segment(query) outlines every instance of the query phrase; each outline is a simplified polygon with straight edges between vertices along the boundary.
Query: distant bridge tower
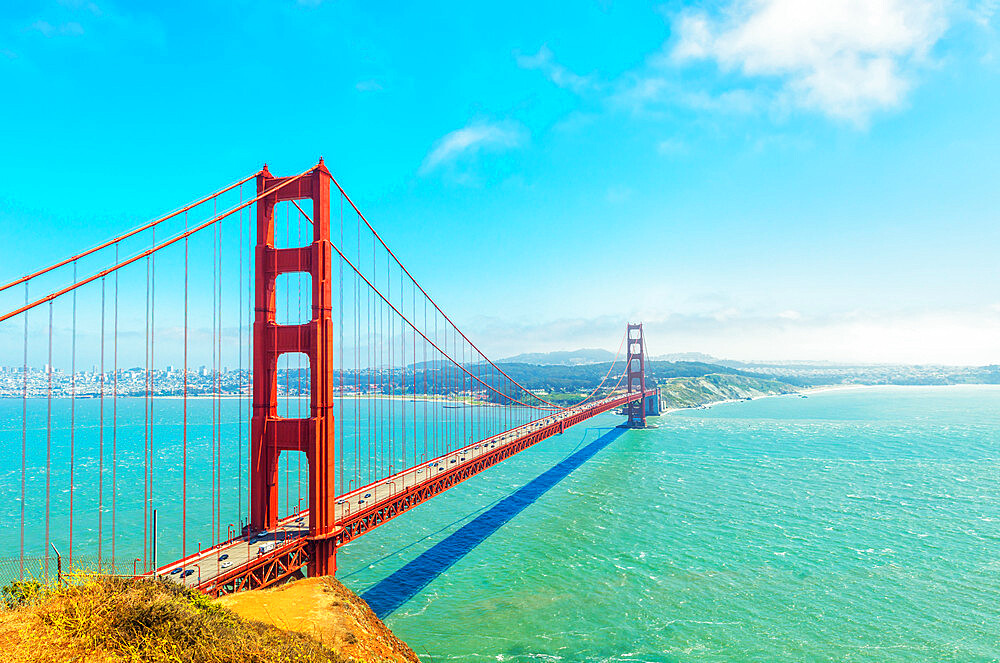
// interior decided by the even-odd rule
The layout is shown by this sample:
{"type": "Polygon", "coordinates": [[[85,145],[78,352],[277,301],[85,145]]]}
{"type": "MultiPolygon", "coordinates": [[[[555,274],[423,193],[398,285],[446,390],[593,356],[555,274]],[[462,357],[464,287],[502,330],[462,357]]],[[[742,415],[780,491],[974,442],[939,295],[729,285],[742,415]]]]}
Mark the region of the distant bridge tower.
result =
{"type": "MultiPolygon", "coordinates": [[[[628,323],[627,328],[627,361],[626,372],[627,388],[629,395],[636,393],[645,394],[645,363],[642,324],[636,324],[628,323]]],[[[626,403],[625,413],[627,417],[626,426],[630,428],[644,428],[646,424],[647,405],[645,397],[626,403]]]]}
{"type": "Polygon", "coordinates": [[[274,529],[278,522],[278,459],[281,451],[303,451],[308,458],[310,523],[309,575],[330,575],[336,571],[335,536],[334,437],[334,332],[331,289],[332,245],[330,235],[330,174],[321,160],[309,174],[267,196],[267,192],[293,178],[274,178],[265,167],[257,177],[257,194],[266,196],[257,202],[257,239],[255,259],[255,318],[253,328],[253,410],[251,420],[250,492],[251,530],[274,529]],[[310,377],[310,416],[303,419],[277,417],[277,362],[281,354],[300,351],[308,356],[310,377]],[[275,283],[278,274],[305,272],[311,275],[312,305],[310,321],[297,325],[276,324],[275,283]],[[312,200],[313,242],[300,248],[275,248],[274,208],[279,201],[312,200]]]}

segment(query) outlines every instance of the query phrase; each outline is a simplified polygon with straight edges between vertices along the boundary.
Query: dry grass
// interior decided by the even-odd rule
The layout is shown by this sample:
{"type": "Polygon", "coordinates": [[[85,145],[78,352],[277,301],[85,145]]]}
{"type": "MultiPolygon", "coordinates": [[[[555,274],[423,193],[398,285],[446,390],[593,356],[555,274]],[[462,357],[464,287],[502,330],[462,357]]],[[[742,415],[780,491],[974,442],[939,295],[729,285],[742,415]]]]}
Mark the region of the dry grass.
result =
{"type": "Polygon", "coordinates": [[[202,595],[165,580],[138,579],[92,575],[73,578],[71,584],[62,587],[32,583],[6,587],[1,598],[6,606],[0,609],[0,655],[6,661],[135,661],[193,663],[316,661],[337,663],[350,661],[307,635],[286,631],[259,622],[245,620],[202,595]]]}

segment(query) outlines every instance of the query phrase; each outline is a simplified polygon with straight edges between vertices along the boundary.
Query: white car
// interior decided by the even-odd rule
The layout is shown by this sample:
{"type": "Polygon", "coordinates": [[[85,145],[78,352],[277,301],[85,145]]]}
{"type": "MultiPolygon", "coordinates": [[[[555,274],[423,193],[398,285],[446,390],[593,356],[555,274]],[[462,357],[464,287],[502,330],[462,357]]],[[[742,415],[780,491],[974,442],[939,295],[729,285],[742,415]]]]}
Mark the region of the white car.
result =
{"type": "Polygon", "coordinates": [[[229,568],[233,566],[233,562],[228,560],[226,561],[221,562],[220,567],[220,568],[224,569],[229,568]]]}

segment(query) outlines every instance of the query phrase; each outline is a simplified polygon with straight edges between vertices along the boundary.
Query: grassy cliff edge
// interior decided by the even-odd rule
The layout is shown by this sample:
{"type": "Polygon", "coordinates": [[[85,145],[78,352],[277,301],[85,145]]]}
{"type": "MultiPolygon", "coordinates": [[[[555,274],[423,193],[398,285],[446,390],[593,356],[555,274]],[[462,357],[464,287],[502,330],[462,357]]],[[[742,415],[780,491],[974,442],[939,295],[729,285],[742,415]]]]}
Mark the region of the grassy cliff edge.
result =
{"type": "Polygon", "coordinates": [[[200,663],[295,661],[346,663],[357,661],[419,663],[416,655],[377,619],[365,602],[332,578],[305,579],[273,589],[242,593],[238,598],[213,600],[168,581],[94,575],[77,579],[67,586],[39,586],[29,582],[6,590],[0,613],[0,650],[5,661],[70,661],[105,662],[132,661],[200,663]]]}

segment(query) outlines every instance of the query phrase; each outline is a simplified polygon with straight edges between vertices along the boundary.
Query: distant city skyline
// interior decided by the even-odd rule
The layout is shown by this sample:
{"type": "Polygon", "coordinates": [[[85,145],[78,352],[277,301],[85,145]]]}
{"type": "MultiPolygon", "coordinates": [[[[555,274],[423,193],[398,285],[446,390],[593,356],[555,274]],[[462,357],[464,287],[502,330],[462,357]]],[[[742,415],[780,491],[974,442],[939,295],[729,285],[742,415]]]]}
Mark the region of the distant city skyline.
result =
{"type": "MultiPolygon", "coordinates": [[[[491,357],[588,347],[615,350],[626,320],[645,322],[650,353],[698,352],[733,359],[982,365],[1000,362],[1000,275],[997,270],[1000,151],[1000,13],[995,2],[929,0],[807,3],[783,0],[670,3],[656,7],[601,2],[574,8],[515,3],[493,8],[459,4],[381,9],[354,2],[284,2],[234,8],[182,2],[145,9],[99,0],[92,2],[28,2],[9,7],[0,28],[0,70],[10,100],[3,106],[0,217],[5,250],[0,283],[53,262],[255,171],[266,161],[275,175],[302,171],[321,156],[400,258],[448,314],[491,357]]],[[[21,329],[17,323],[1,337],[0,364],[19,364],[21,329]]],[[[163,363],[179,364],[175,348],[162,347],[163,363]]]]}

